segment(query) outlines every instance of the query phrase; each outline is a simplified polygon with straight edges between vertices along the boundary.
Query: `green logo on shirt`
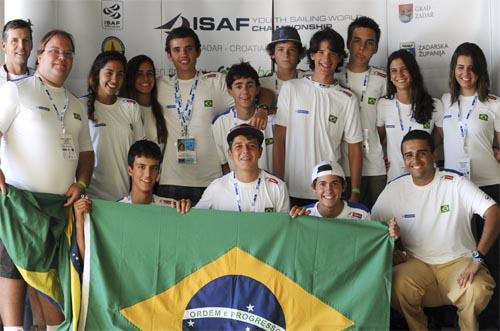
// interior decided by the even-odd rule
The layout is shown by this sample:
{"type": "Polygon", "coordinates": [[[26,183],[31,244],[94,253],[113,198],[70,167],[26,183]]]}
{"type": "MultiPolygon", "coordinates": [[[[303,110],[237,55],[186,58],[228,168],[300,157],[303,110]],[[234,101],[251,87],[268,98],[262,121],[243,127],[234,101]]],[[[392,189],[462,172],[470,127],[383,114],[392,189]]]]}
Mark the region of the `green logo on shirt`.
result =
{"type": "Polygon", "coordinates": [[[204,107],[213,107],[213,100],[204,100],[204,107]]]}
{"type": "Polygon", "coordinates": [[[442,205],[440,208],[441,213],[445,213],[450,211],[450,209],[449,205],[442,205]]]}
{"type": "Polygon", "coordinates": [[[484,121],[488,121],[488,115],[486,114],[479,114],[479,119],[484,121]]]}
{"type": "Polygon", "coordinates": [[[134,124],[130,123],[130,128],[133,132],[134,128],[133,125],[134,124]]]}
{"type": "Polygon", "coordinates": [[[331,122],[335,124],[336,123],[338,118],[337,117],[333,115],[329,115],[329,119],[328,117],[329,122],[331,122]]]}
{"type": "Polygon", "coordinates": [[[266,207],[264,210],[265,213],[270,213],[274,212],[274,208],[272,207],[266,207]]]}
{"type": "Polygon", "coordinates": [[[426,129],[430,129],[431,126],[429,122],[427,122],[423,124],[423,128],[426,129]]]}
{"type": "Polygon", "coordinates": [[[376,100],[378,99],[371,97],[368,98],[368,103],[369,105],[373,105],[376,104],[376,100]]]}
{"type": "Polygon", "coordinates": [[[80,114],[76,113],[73,113],[74,119],[81,121],[81,118],[80,114]]]}
{"type": "Polygon", "coordinates": [[[272,138],[267,138],[266,137],[265,142],[266,145],[270,145],[274,143],[274,139],[272,138]]]}

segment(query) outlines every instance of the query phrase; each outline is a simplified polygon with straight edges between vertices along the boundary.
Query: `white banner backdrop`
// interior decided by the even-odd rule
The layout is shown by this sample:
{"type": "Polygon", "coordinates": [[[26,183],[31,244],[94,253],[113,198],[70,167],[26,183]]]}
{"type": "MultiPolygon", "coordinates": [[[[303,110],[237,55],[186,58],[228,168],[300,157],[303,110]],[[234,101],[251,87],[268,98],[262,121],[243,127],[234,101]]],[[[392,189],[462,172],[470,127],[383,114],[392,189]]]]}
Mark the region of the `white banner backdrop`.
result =
{"type": "MultiPolygon", "coordinates": [[[[455,47],[462,42],[469,41],[477,43],[486,54],[492,79],[492,93],[499,94],[498,83],[500,79],[500,52],[500,24],[498,18],[500,14],[500,0],[427,0],[421,1],[399,0],[180,0],[5,0],[5,21],[16,18],[28,18],[33,22],[35,46],[44,33],[53,28],[61,28],[74,34],[77,52],[73,69],[67,84],[77,95],[85,95],[87,74],[92,61],[101,50],[104,40],[107,49],[124,49],[127,59],[139,54],[146,54],[154,60],[160,75],[170,72],[170,64],[164,52],[167,31],[182,25],[192,27],[200,37],[202,44],[202,53],[197,66],[203,70],[223,70],[242,59],[249,61],[262,75],[271,69],[271,63],[265,51],[265,45],[271,41],[272,26],[291,25],[298,29],[304,45],[308,46],[309,39],[315,31],[325,26],[333,27],[346,38],[348,24],[359,15],[366,15],[375,19],[380,25],[382,33],[378,52],[372,60],[373,65],[385,67],[387,56],[393,51],[403,47],[414,51],[423,72],[429,91],[439,98],[447,89],[449,62],[455,47]]],[[[30,64],[34,66],[36,52],[33,51],[30,64]]],[[[300,66],[307,70],[307,64],[304,60],[300,66]]]]}

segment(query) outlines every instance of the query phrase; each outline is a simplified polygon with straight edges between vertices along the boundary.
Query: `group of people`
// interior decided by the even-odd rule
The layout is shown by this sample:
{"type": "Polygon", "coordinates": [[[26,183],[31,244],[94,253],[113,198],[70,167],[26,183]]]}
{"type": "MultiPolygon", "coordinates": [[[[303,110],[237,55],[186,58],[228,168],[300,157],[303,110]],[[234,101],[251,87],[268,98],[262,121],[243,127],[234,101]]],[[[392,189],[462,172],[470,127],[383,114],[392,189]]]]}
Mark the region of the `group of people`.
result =
{"type": "MultiPolygon", "coordinates": [[[[202,45],[194,30],[182,26],[169,32],[164,50],[175,68],[175,75],[156,78],[153,60],[142,54],[127,61],[123,54],[109,50],[96,56],[88,75],[88,95],[79,100],[63,85],[72,68],[75,49],[71,34],[61,30],[51,30],[38,44],[36,72],[26,66],[33,45],[31,23],[16,19],[5,24],[2,37],[6,60],[0,71],[0,160],[0,191],[8,195],[7,184],[31,191],[64,194],[76,213],[77,240],[83,257],[83,216],[91,210],[92,198],[130,203],[168,205],[185,214],[194,205],[198,208],[252,212],[288,212],[292,218],[303,215],[341,219],[389,221],[388,234],[399,239],[394,255],[392,306],[404,316],[410,329],[427,329],[427,319],[422,307],[450,304],[458,307],[459,322],[462,329],[478,329],[477,317],[491,299],[496,284],[484,261],[496,241],[499,229],[500,152],[493,142],[500,139],[500,101],[490,93],[485,55],[476,44],[464,43],[457,47],[450,64],[450,91],[439,100],[427,92],[416,58],[404,49],[393,52],[388,59],[386,72],[369,64],[377,50],[381,32],[378,24],[368,17],[358,17],[347,28],[347,46],[339,33],[329,27],[314,33],[306,50],[296,29],[284,25],[274,31],[267,50],[276,68],[271,76],[260,77],[248,62],[234,63],[226,74],[215,72],[203,73],[195,67],[202,45]],[[436,169],[435,145],[443,144],[445,170],[436,169]],[[311,71],[297,70],[298,64],[306,54],[311,71]],[[476,241],[470,224],[474,213],[479,227],[476,241]]],[[[23,305],[26,286],[0,241],[0,316],[5,330],[21,330],[23,305]]],[[[48,331],[56,327],[64,317],[47,297],[29,289],[31,305],[39,307],[48,331]]],[[[498,300],[492,310],[498,324],[498,300]]]]}

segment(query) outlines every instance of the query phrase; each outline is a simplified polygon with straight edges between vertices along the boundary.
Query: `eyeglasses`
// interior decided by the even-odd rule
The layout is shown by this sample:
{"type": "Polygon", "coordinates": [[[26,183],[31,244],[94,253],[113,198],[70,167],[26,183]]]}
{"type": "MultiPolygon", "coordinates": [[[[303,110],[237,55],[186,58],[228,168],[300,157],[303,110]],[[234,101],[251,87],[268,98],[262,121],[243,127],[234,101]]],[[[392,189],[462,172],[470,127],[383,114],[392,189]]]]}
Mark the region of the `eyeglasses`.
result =
{"type": "Polygon", "coordinates": [[[48,54],[52,56],[59,57],[63,56],[69,58],[73,58],[75,53],[71,50],[68,50],[64,51],[58,48],[51,48],[49,49],[44,49],[48,54]]]}

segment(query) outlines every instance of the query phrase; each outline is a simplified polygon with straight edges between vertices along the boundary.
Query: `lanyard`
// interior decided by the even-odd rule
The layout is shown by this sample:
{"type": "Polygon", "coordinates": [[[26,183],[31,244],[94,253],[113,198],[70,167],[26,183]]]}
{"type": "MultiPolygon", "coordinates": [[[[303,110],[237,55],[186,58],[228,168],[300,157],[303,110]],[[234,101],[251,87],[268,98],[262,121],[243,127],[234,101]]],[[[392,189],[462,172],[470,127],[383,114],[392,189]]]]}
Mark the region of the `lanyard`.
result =
{"type": "MultiPolygon", "coordinates": [[[[397,107],[399,120],[401,131],[405,131],[402,117],[401,113],[400,104],[397,98],[398,97],[395,97],[396,107],[397,107]]],[[[410,120],[410,124],[408,130],[409,133],[412,129],[411,123],[415,122],[414,121],[413,115],[411,115],[410,120]]]]}
{"type": "MultiPolygon", "coordinates": [[[[361,93],[360,103],[363,102],[365,93],[366,93],[367,87],[369,80],[369,76],[371,68],[369,68],[365,75],[363,80],[363,84],[362,88],[361,93]]],[[[348,77],[348,73],[347,68],[345,72],[346,85],[350,88],[349,80],[348,77]]]]}
{"type": "MultiPolygon", "coordinates": [[[[237,181],[236,178],[235,172],[233,170],[233,181],[236,199],[237,207],[239,212],[242,212],[241,203],[241,199],[239,186],[237,181]]],[[[254,210],[255,212],[256,200],[257,202],[258,193],[261,183],[261,177],[259,173],[259,177],[256,185],[254,194],[250,202],[251,206],[254,210]]]]}
{"type": "Polygon", "coordinates": [[[56,113],[58,117],[61,126],[62,134],[66,134],[66,130],[64,126],[64,117],[66,112],[68,108],[69,100],[67,93],[67,91],[64,87],[65,99],[64,106],[61,112],[58,109],[50,92],[45,84],[42,79],[38,76],[37,76],[41,84],[44,89],[47,96],[49,100],[52,104],[52,106],[56,113]]]}
{"type": "Polygon", "coordinates": [[[197,72],[195,80],[192,86],[190,91],[189,96],[184,109],[182,109],[182,99],[180,94],[179,81],[177,76],[175,76],[175,103],[178,116],[181,123],[181,133],[184,137],[188,135],[188,128],[192,115],[193,106],[193,102],[195,97],[195,93],[199,80],[199,73],[197,72]]]}
{"type": "Polygon", "coordinates": [[[467,122],[477,101],[478,97],[476,96],[475,95],[469,107],[464,121],[461,115],[460,106],[460,102],[458,99],[457,104],[457,119],[459,123],[460,130],[461,136],[464,140],[466,136],[468,129],[467,122]]]}

